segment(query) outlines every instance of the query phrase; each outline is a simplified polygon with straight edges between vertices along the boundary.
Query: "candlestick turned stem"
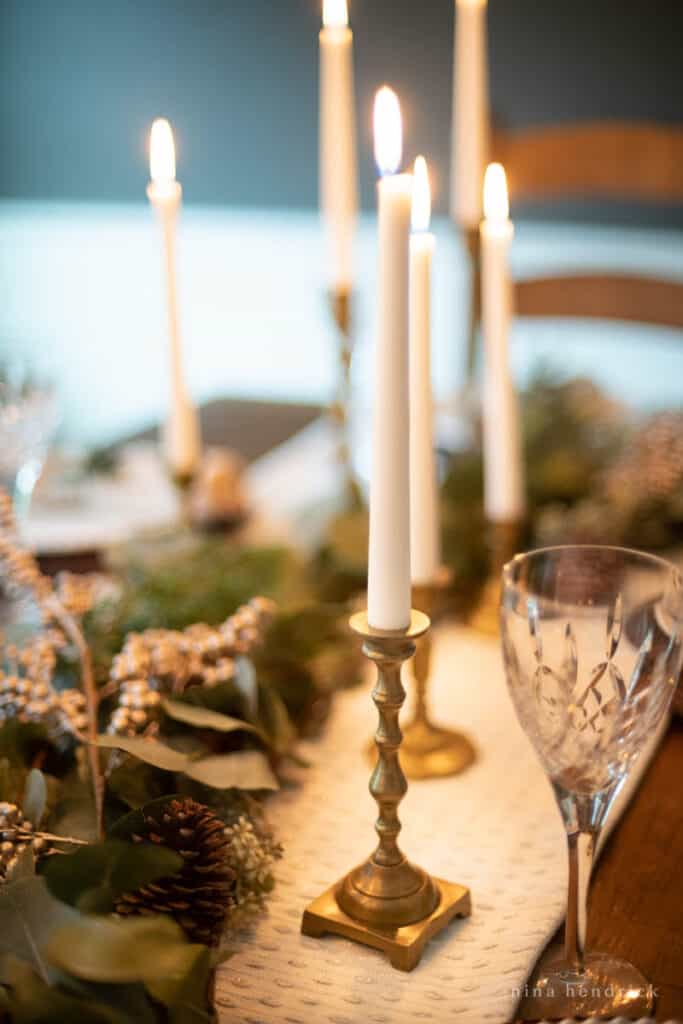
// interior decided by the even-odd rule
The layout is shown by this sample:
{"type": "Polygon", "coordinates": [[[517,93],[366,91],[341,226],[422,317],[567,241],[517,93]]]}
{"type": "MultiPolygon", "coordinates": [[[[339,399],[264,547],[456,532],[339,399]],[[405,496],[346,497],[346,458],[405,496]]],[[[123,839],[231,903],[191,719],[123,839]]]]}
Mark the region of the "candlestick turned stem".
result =
{"type": "Polygon", "coordinates": [[[315,937],[332,932],[384,951],[389,955],[392,966],[402,970],[411,970],[416,966],[429,939],[456,917],[470,914],[470,897],[467,888],[435,878],[408,861],[398,844],[401,825],[397,809],[408,787],[399,759],[402,736],[398,721],[405,694],[401,679],[401,665],[415,653],[415,640],[427,631],[430,621],[423,613],[412,611],[409,628],[402,630],[377,630],[369,626],[365,612],[351,617],[351,628],[363,638],[363,652],[377,667],[378,674],[372,697],[378,711],[379,723],[375,738],[378,759],[370,781],[370,791],[378,804],[379,814],[375,827],[379,843],[371,856],[310,905],[303,915],[302,932],[315,937]]]}
{"type": "Polygon", "coordinates": [[[351,449],[349,433],[351,393],[352,336],[352,322],[351,317],[352,295],[350,289],[337,288],[329,292],[329,301],[333,319],[337,328],[339,362],[338,367],[338,380],[336,397],[330,409],[330,414],[338,433],[337,458],[342,471],[345,497],[350,505],[356,504],[360,494],[351,463],[351,449]]]}
{"type": "MultiPolygon", "coordinates": [[[[476,754],[473,744],[462,732],[441,727],[432,721],[428,704],[428,688],[432,665],[432,636],[428,633],[418,641],[412,665],[415,684],[415,697],[412,719],[404,730],[401,758],[404,770],[408,778],[416,780],[449,776],[461,773],[474,761],[476,754]]],[[[432,620],[439,614],[444,602],[444,594],[451,582],[451,573],[444,568],[432,582],[413,585],[413,598],[415,605],[423,608],[432,620]]]]}
{"type": "Polygon", "coordinates": [[[478,225],[476,228],[466,229],[464,235],[465,244],[469,255],[470,265],[470,313],[467,342],[465,373],[465,388],[474,388],[478,350],[478,335],[482,312],[481,273],[481,252],[480,231],[478,225]]]}

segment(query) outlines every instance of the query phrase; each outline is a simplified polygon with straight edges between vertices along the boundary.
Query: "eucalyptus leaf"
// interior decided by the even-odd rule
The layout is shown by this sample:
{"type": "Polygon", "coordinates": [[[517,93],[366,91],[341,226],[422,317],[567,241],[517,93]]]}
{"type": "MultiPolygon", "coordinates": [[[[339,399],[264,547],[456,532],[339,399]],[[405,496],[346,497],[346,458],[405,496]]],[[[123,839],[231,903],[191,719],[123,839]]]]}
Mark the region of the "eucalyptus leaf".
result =
{"type": "Polygon", "coordinates": [[[97,739],[98,746],[107,748],[122,750],[153,766],[166,771],[179,772],[185,771],[188,760],[188,756],[168,746],[153,738],[127,737],[121,737],[109,735],[100,735],[97,739]]]}
{"type": "MultiPolygon", "coordinates": [[[[89,1004],[95,1002],[123,1015],[127,1024],[159,1024],[159,1013],[157,1004],[153,1003],[145,987],[140,981],[124,985],[85,981],[60,971],[58,982],[60,990],[89,1004]]],[[[76,1024],[70,1020],[68,1024],[76,1024]]]]}
{"type": "Polygon", "coordinates": [[[74,853],[49,860],[45,866],[44,875],[51,893],[60,900],[83,911],[105,913],[112,910],[117,896],[124,891],[134,890],[161,878],[177,873],[183,866],[182,856],[158,844],[137,844],[115,839],[110,839],[104,842],[83,847],[74,853]]]}
{"type": "Polygon", "coordinates": [[[162,702],[163,708],[167,715],[179,722],[199,728],[205,728],[227,733],[240,730],[249,732],[256,735],[267,742],[267,738],[260,729],[243,720],[217,712],[202,706],[167,699],[162,702]]]}
{"type": "Polygon", "coordinates": [[[183,857],[175,851],[155,843],[124,843],[124,849],[120,856],[112,865],[110,883],[114,895],[140,888],[158,879],[174,875],[181,871],[184,863],[183,857]]]}
{"type": "Polygon", "coordinates": [[[88,777],[80,774],[77,770],[73,770],[68,776],[63,779],[57,791],[54,809],[49,811],[51,830],[59,835],[72,836],[88,841],[96,841],[98,837],[97,819],[91,783],[88,777]]]}
{"type": "Polygon", "coordinates": [[[126,757],[111,773],[108,780],[108,789],[110,794],[129,807],[135,809],[140,808],[153,799],[164,796],[168,791],[168,774],[152,766],[132,757],[126,757]]]}
{"type": "Polygon", "coordinates": [[[125,738],[109,736],[99,736],[98,743],[103,746],[120,748],[146,762],[168,771],[179,772],[200,783],[218,789],[238,788],[252,790],[267,789],[271,790],[278,789],[279,785],[265,756],[258,750],[246,750],[223,755],[194,759],[190,755],[181,753],[153,739],[125,738]]]}
{"type": "Polygon", "coordinates": [[[54,898],[50,893],[44,879],[38,875],[3,884],[0,888],[0,954],[12,954],[27,962],[47,984],[51,979],[51,971],[41,951],[55,930],[66,924],[73,922],[78,916],[74,910],[54,898]]]}
{"type": "Polygon", "coordinates": [[[275,689],[264,685],[259,688],[259,716],[270,743],[277,753],[281,754],[290,749],[296,738],[296,730],[295,730],[284,702],[275,689]]]}
{"type": "Polygon", "coordinates": [[[40,824],[45,812],[47,800],[47,787],[45,777],[39,769],[32,769],[27,776],[22,805],[22,811],[25,817],[37,828],[40,824]]]}
{"type": "Polygon", "coordinates": [[[48,984],[25,963],[14,957],[8,957],[4,966],[3,976],[6,983],[10,987],[7,993],[7,1009],[14,1024],[64,1024],[77,1021],[81,1024],[130,1024],[130,1017],[120,1010],[92,1000],[68,994],[48,984]]]}
{"type": "Polygon", "coordinates": [[[258,790],[262,789],[275,790],[279,788],[279,784],[272,771],[266,757],[258,750],[245,750],[228,754],[209,757],[189,762],[184,773],[190,778],[207,786],[218,789],[237,788],[247,790],[258,790]]]}
{"type": "Polygon", "coordinates": [[[109,830],[109,837],[113,839],[127,839],[143,830],[148,816],[156,817],[171,801],[179,799],[176,794],[169,794],[148,802],[139,808],[135,809],[118,819],[109,830]]]}
{"type": "Polygon", "coordinates": [[[198,951],[206,948],[188,943],[181,928],[169,917],[135,917],[120,919],[109,917],[89,917],[77,920],[54,932],[46,949],[46,955],[54,966],[85,980],[121,984],[139,981],[148,986],[157,986],[157,991],[162,991],[164,984],[180,983],[194,967],[198,951]]]}
{"type": "Polygon", "coordinates": [[[204,1020],[208,1022],[212,1020],[207,1001],[209,972],[211,968],[209,948],[201,945],[191,945],[185,948],[193,955],[188,955],[187,966],[183,973],[174,974],[170,973],[146,980],[147,989],[154,998],[170,1009],[172,1024],[192,1024],[204,1020]]]}

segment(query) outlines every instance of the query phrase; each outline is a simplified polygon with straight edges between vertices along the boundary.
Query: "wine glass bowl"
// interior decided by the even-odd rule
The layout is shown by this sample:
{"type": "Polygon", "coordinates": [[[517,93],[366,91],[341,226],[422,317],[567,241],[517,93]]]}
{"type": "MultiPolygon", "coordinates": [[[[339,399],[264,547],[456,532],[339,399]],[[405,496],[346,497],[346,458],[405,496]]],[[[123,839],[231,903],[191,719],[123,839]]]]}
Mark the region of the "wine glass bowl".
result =
{"type": "Polygon", "coordinates": [[[17,372],[17,367],[13,365],[8,368],[0,368],[0,485],[13,496],[17,515],[21,518],[26,514],[36,483],[40,477],[48,450],[58,423],[57,403],[52,387],[26,368],[20,368],[21,372],[17,372]]]}
{"type": "Polygon", "coordinates": [[[599,954],[585,954],[587,892],[595,846],[608,811],[635,760],[663,721],[680,674],[683,657],[683,583],[680,572],[664,560],[638,552],[609,547],[577,546],[544,549],[515,557],[504,569],[501,603],[501,638],[508,685],[516,712],[550,780],[567,832],[570,864],[569,899],[564,951],[551,950],[540,967],[532,996],[524,1002],[524,1016],[533,1019],[650,1010],[652,1000],[644,977],[627,963],[599,954]]]}

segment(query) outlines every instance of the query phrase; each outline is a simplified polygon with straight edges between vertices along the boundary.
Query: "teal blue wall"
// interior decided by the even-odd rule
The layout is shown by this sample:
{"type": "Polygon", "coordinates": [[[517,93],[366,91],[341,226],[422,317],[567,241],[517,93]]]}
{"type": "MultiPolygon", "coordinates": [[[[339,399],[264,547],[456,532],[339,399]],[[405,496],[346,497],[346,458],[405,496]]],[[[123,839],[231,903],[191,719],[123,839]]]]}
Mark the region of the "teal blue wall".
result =
{"type": "MultiPolygon", "coordinates": [[[[317,39],[321,2],[311,0],[0,0],[0,196],[83,199],[140,200],[146,177],[146,132],[152,118],[162,113],[172,119],[178,134],[180,172],[188,202],[306,208],[317,203],[317,39]]],[[[498,118],[514,125],[580,117],[623,116],[683,120],[682,3],[678,0],[489,0],[493,105],[498,118]]],[[[363,191],[366,206],[371,203],[373,171],[370,149],[370,106],[374,89],[386,79],[400,90],[407,119],[408,157],[422,150],[431,156],[443,181],[448,169],[453,0],[349,0],[356,40],[363,191]]]]}

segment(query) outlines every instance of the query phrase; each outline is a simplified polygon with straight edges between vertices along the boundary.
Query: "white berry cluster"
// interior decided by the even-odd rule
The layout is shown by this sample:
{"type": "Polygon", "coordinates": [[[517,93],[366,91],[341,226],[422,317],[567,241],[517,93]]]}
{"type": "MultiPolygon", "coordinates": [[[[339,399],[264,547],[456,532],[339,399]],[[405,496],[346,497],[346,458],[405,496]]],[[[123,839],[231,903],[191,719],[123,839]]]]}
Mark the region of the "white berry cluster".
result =
{"type": "Polygon", "coordinates": [[[110,734],[131,737],[146,731],[149,725],[155,721],[161,700],[161,695],[154,684],[143,678],[134,678],[124,681],[121,685],[118,697],[118,704],[111,716],[107,729],[110,734]]]}
{"type": "Polygon", "coordinates": [[[45,630],[22,649],[8,643],[4,649],[4,667],[0,672],[0,723],[15,718],[22,722],[34,722],[44,724],[52,741],[58,746],[64,748],[87,730],[87,718],[85,698],[78,689],[56,690],[52,683],[58,650],[65,642],[62,634],[55,630],[45,630]]]}
{"type": "Polygon", "coordinates": [[[275,861],[282,856],[282,848],[268,835],[262,835],[257,832],[251,820],[245,815],[241,815],[234,825],[226,827],[225,834],[229,841],[228,856],[230,865],[235,872],[237,880],[235,896],[237,911],[248,911],[261,908],[267,894],[271,891],[274,881],[272,872],[275,861]]]}
{"type": "Polygon", "coordinates": [[[36,834],[32,823],[25,818],[21,810],[14,804],[3,800],[0,804],[0,882],[6,881],[11,874],[21,853],[30,846],[36,857],[45,853],[48,848],[48,843],[44,838],[36,834]]]}
{"type": "Polygon", "coordinates": [[[237,671],[236,658],[248,655],[261,644],[265,630],[272,620],[276,609],[275,603],[264,597],[255,597],[216,628],[202,623],[193,625],[182,631],[152,629],[128,636],[123,648],[113,661],[110,676],[111,683],[118,689],[117,705],[110,718],[108,733],[130,736],[149,731],[158,718],[162,695],[180,694],[189,686],[212,686],[233,680],[237,671]]]}

